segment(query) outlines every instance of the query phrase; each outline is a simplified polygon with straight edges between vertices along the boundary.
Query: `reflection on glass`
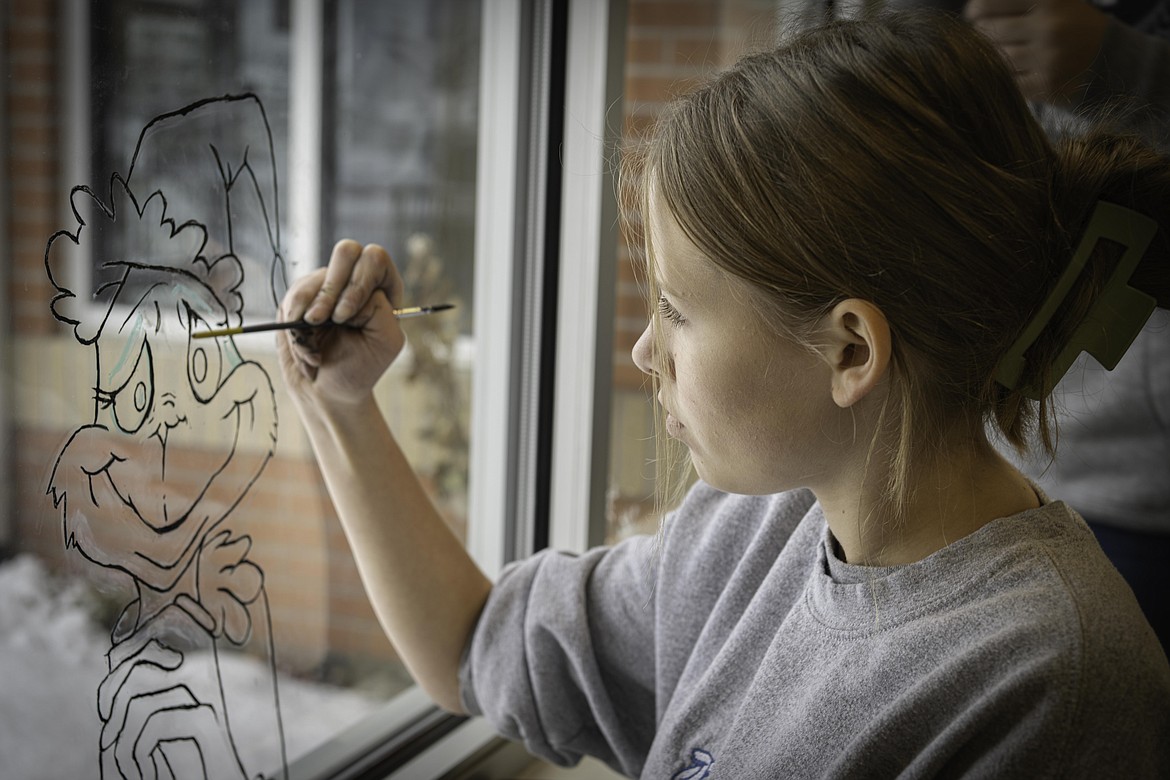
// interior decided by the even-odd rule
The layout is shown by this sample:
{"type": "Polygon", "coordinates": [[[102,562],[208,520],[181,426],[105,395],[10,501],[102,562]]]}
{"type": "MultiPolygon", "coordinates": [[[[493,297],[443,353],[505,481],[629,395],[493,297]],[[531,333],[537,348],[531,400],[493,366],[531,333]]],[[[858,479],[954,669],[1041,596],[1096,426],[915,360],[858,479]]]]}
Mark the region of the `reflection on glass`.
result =
{"type": "MultiPolygon", "coordinates": [[[[280,777],[298,758],[351,726],[412,684],[375,620],[314,462],[278,379],[269,333],[191,341],[192,332],[270,318],[286,284],[288,102],[293,24],[287,3],[116,2],[94,5],[85,36],[90,50],[58,66],[56,42],[74,20],[74,4],[18,4],[5,9],[8,129],[15,166],[6,193],[18,218],[5,253],[14,280],[2,293],[13,323],[3,421],[12,438],[11,513],[0,521],[0,667],[7,686],[0,707],[0,778],[122,777],[132,765],[173,777],[280,777]],[[78,155],[40,128],[80,126],[85,164],[76,171],[65,160],[78,155]],[[60,106],[46,95],[68,95],[70,77],[83,83],[77,105],[60,106]]],[[[328,100],[338,112],[322,149],[322,233],[393,246],[414,302],[457,301],[462,318],[422,317],[407,325],[411,349],[377,389],[385,412],[452,526],[465,529],[470,355],[470,290],[479,23],[478,2],[330,3],[320,35],[328,100]]]]}
{"type": "MultiPolygon", "coordinates": [[[[775,30],[777,0],[691,0],[673,5],[650,0],[629,0],[624,89],[624,146],[636,145],[672,96],[734,63],[741,55],[769,45],[775,30]]],[[[655,456],[653,415],[655,410],[649,382],[633,364],[629,353],[647,321],[647,308],[639,282],[638,264],[643,261],[638,235],[625,235],[620,239],[617,281],[609,491],[606,540],[611,542],[633,533],[654,532],[657,522],[654,507],[655,456]]],[[[621,205],[629,215],[633,204],[621,205]]]]}

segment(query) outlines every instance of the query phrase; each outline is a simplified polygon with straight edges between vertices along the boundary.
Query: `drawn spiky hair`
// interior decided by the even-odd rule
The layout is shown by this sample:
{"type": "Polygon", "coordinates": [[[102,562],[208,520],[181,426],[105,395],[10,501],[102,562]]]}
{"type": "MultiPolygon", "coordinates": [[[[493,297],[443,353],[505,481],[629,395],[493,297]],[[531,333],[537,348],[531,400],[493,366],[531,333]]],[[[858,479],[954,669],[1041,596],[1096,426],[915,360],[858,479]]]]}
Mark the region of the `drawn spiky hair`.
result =
{"type": "Polygon", "coordinates": [[[107,318],[129,286],[137,290],[161,280],[181,291],[197,286],[192,292],[206,306],[209,300],[214,310],[200,313],[217,327],[239,324],[242,318],[243,300],[238,290],[243,280],[243,267],[237,258],[227,253],[209,260],[203,255],[207,246],[207,228],[192,219],[178,224],[168,213],[168,203],[163,192],[155,190],[141,205],[124,179],[116,173],[111,178],[107,205],[89,187],[79,186],[71,191],[71,206],[78,225],[75,232],[59,231],[50,238],[45,253],[46,271],[57,292],[50,305],[55,318],[73,326],[76,339],[86,345],[99,338],[107,318]],[[76,280],[94,290],[93,295],[81,295],[67,286],[69,280],[76,280]]]}

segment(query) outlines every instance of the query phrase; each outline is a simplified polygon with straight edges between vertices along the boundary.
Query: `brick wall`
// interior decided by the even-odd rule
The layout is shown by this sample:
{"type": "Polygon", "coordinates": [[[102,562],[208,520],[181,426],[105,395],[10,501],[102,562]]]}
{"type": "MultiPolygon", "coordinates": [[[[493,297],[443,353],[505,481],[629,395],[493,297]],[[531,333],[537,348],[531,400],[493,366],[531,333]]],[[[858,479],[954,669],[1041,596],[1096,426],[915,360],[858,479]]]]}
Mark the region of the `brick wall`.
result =
{"type": "Polygon", "coordinates": [[[58,224],[61,202],[57,197],[59,130],[57,119],[58,92],[56,3],[51,0],[10,0],[5,45],[9,78],[4,98],[8,117],[8,152],[5,164],[10,196],[8,217],[10,248],[9,289],[5,291],[9,302],[11,322],[7,332],[46,333],[51,324],[45,303],[50,296],[51,287],[44,272],[43,260],[45,241],[58,224]]]}
{"type": "MultiPolygon", "coordinates": [[[[732,64],[747,51],[767,44],[771,37],[771,26],[775,13],[776,0],[631,0],[629,8],[624,95],[625,104],[624,143],[632,144],[649,129],[660,111],[671,98],[701,83],[713,73],[732,64]]],[[[646,305],[639,288],[627,240],[623,240],[617,284],[617,318],[615,338],[615,386],[620,389],[642,388],[643,378],[630,359],[630,351],[646,323],[646,305]]]]}
{"type": "MultiPolygon", "coordinates": [[[[730,65],[746,52],[767,46],[772,39],[776,0],[630,0],[629,7],[624,96],[624,146],[635,146],[668,101],[730,65]]],[[[647,322],[646,302],[638,280],[638,237],[623,234],[618,250],[614,352],[614,397],[612,406],[610,498],[607,535],[610,540],[633,531],[653,531],[656,520],[652,515],[653,473],[653,403],[648,392],[648,381],[633,363],[629,353],[647,322]]]]}

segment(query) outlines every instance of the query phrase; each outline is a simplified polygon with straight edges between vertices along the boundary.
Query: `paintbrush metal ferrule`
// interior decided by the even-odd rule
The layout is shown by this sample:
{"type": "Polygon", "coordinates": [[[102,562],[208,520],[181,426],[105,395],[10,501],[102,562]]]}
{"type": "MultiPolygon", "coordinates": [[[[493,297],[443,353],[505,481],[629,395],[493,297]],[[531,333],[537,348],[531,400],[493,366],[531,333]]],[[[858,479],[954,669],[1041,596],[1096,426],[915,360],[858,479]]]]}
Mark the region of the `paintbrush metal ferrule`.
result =
{"type": "MultiPolygon", "coordinates": [[[[336,325],[331,321],[327,320],[321,323],[311,324],[301,320],[281,322],[271,322],[252,325],[215,329],[192,334],[192,338],[198,339],[237,335],[260,332],[293,329],[304,330],[336,325]]],[[[394,316],[401,319],[427,315],[447,310],[454,308],[454,304],[445,303],[425,306],[405,307],[391,311],[394,316]]]]}
{"type": "Polygon", "coordinates": [[[396,317],[400,319],[421,316],[449,309],[454,308],[454,304],[435,304],[437,305],[409,307],[394,310],[393,312],[396,317]]]}

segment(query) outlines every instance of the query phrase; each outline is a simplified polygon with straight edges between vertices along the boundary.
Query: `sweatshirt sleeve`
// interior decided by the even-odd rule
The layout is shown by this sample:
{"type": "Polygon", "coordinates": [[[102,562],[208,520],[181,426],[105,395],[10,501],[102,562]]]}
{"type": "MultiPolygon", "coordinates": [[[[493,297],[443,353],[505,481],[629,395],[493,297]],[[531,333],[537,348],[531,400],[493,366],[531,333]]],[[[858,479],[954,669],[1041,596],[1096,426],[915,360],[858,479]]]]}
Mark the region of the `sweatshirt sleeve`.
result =
{"type": "Polygon", "coordinates": [[[493,588],[466,649],[460,671],[462,703],[471,714],[484,716],[501,735],[523,743],[531,753],[563,766],[577,763],[584,754],[598,757],[619,772],[636,776],[653,740],[655,711],[654,537],[635,537],[610,548],[597,548],[580,555],[546,551],[507,567],[493,588]]]}

